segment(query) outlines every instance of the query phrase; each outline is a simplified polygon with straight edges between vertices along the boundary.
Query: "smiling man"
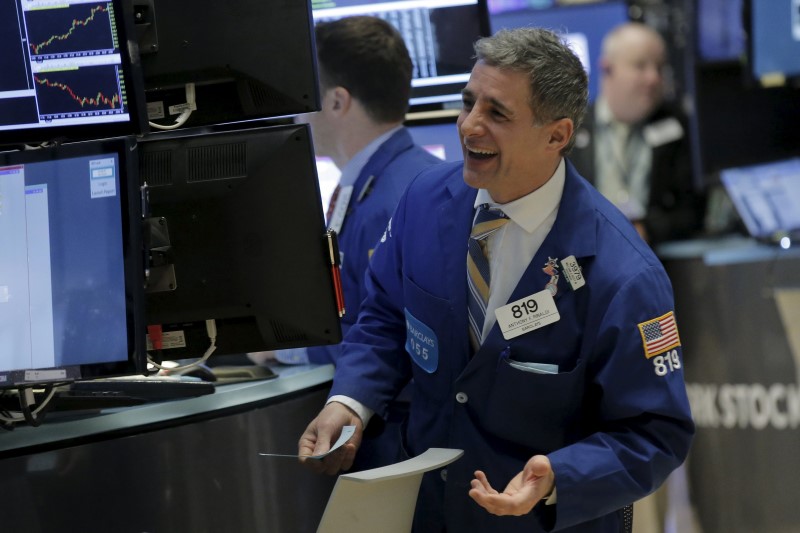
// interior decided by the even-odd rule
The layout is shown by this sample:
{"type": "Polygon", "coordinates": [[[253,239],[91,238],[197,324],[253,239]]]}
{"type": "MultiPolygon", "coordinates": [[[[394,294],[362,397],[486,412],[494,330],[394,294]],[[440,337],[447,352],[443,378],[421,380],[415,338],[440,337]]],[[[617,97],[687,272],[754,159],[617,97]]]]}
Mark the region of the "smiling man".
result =
{"type": "Polygon", "coordinates": [[[357,426],[352,441],[321,461],[303,461],[312,468],[332,474],[351,465],[360,443],[361,429],[371,416],[385,416],[389,400],[412,378],[415,385],[403,448],[411,457],[432,447],[463,448],[464,456],[445,470],[425,474],[417,503],[414,532],[620,532],[624,525],[623,508],[656,489],[687,455],[694,429],[683,382],[681,346],[670,283],[660,263],[622,213],[585,181],[565,158],[586,108],[587,80],[580,62],[556,35],[546,30],[528,28],[502,32],[476,42],[477,62],[463,94],[463,109],[457,122],[465,161],[424,170],[409,186],[372,257],[366,276],[367,294],[357,321],[345,337],[328,404],[300,437],[300,455],[327,452],[345,424],[357,426]]]}

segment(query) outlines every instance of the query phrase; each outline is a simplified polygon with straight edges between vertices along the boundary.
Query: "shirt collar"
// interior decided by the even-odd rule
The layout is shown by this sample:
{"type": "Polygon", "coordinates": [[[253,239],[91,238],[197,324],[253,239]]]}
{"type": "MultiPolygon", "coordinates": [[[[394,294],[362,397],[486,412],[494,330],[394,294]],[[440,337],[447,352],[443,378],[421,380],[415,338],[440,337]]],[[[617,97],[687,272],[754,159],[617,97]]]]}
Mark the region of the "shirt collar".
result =
{"type": "Polygon", "coordinates": [[[396,132],[403,127],[400,125],[375,138],[361,150],[352,157],[342,169],[339,184],[342,187],[355,184],[363,168],[378,148],[396,132]]]}
{"type": "Polygon", "coordinates": [[[505,204],[499,204],[493,201],[487,190],[479,188],[475,202],[475,207],[487,203],[492,207],[500,208],[510,219],[530,234],[538,228],[553,211],[557,209],[560,203],[564,187],[566,174],[565,160],[562,158],[555,172],[547,182],[536,190],[520,198],[505,204]]]}

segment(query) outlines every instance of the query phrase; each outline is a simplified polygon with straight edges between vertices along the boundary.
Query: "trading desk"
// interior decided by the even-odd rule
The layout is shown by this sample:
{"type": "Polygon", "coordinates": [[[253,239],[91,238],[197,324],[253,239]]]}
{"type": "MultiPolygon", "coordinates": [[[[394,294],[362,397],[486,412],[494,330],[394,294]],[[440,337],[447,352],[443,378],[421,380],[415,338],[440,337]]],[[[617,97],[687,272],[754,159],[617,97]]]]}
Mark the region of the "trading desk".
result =
{"type": "Polygon", "coordinates": [[[669,243],[658,250],[673,284],[676,302],[676,313],[683,349],[686,382],[697,431],[688,460],[688,478],[691,495],[703,531],[734,533],[786,533],[800,529],[800,506],[796,500],[800,490],[800,458],[797,452],[800,441],[800,248],[784,250],[739,237],[709,241],[669,243]]]}
{"type": "Polygon", "coordinates": [[[112,410],[71,418],[50,415],[40,427],[22,427],[0,434],[0,492],[3,510],[0,527],[4,533],[69,532],[159,533],[284,532],[298,533],[315,531],[336,478],[314,474],[292,458],[259,457],[259,452],[296,454],[298,437],[324,404],[333,374],[332,365],[285,368],[276,380],[220,385],[213,395],[112,410]]]}

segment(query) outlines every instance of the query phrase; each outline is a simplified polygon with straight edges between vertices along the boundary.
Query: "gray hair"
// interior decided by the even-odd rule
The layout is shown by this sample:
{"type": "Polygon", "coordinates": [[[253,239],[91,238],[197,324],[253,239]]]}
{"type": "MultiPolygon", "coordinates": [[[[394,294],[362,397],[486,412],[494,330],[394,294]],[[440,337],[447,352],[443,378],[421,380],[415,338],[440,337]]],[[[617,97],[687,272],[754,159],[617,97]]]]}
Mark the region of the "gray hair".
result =
{"type": "MultiPolygon", "coordinates": [[[[517,28],[510,30],[500,30],[493,36],[479,39],[474,46],[477,59],[491,66],[525,73],[529,77],[531,92],[530,105],[537,125],[542,125],[564,118],[572,119],[575,132],[582,122],[586,109],[588,98],[588,79],[583,66],[578,58],[559,36],[552,31],[540,28],[517,28]]],[[[562,151],[564,155],[568,153],[574,144],[574,135],[562,151]]]]}

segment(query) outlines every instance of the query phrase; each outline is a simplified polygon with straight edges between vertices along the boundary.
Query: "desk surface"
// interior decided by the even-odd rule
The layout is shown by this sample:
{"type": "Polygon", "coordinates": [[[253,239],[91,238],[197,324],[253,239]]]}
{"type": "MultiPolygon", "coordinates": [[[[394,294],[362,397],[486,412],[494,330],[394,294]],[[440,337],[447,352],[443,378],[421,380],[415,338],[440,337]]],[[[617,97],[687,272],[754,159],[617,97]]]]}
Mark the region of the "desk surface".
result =
{"type": "Polygon", "coordinates": [[[53,417],[37,427],[21,426],[12,431],[0,433],[0,457],[73,445],[78,443],[129,434],[181,424],[187,421],[212,418],[244,409],[252,408],[254,404],[266,404],[294,394],[328,384],[333,376],[333,365],[303,365],[295,367],[273,367],[280,377],[269,380],[219,385],[213,394],[196,397],[107,410],[81,417],[53,417]]]}
{"type": "Polygon", "coordinates": [[[700,258],[707,266],[748,263],[788,258],[800,258],[800,248],[796,245],[784,250],[778,246],[759,242],[754,239],[738,235],[729,235],[722,237],[681,241],[665,242],[656,247],[657,254],[663,260],[676,260],[700,258]]]}

